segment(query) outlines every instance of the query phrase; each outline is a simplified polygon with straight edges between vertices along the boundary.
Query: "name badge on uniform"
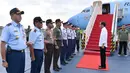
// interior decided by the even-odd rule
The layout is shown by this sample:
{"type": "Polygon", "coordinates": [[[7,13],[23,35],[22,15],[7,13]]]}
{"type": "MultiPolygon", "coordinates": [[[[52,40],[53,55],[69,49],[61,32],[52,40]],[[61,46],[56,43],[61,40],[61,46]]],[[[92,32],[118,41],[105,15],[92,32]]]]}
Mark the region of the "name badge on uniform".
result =
{"type": "Polygon", "coordinates": [[[14,32],[19,32],[16,30],[14,30],[14,32]]]}
{"type": "Polygon", "coordinates": [[[17,32],[19,31],[16,29],[14,29],[15,34],[17,32]]]}
{"type": "Polygon", "coordinates": [[[39,36],[39,40],[41,43],[42,39],[42,34],[40,34],[39,36]]]}
{"type": "Polygon", "coordinates": [[[19,38],[17,34],[15,38],[16,38],[17,41],[19,38]]]}

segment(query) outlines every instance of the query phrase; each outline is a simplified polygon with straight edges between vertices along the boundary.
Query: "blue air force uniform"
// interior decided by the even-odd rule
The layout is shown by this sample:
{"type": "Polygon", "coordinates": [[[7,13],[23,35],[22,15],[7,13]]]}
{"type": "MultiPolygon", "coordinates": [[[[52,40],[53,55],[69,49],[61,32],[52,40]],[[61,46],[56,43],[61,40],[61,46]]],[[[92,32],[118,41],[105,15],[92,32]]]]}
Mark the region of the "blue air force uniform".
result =
{"type": "Polygon", "coordinates": [[[40,29],[36,27],[35,26],[34,30],[31,31],[29,35],[29,43],[30,41],[33,45],[34,52],[35,60],[31,62],[31,73],[40,73],[43,61],[43,55],[44,51],[43,53],[44,45],[44,37],[41,29],[40,29]]]}
{"type": "Polygon", "coordinates": [[[72,42],[71,53],[71,57],[73,55],[74,47],[74,41],[75,39],[74,30],[71,29],[71,33],[72,37],[71,35],[72,42]]]}
{"type": "MultiPolygon", "coordinates": [[[[63,46],[61,50],[61,59],[60,57],[61,61],[61,64],[64,65],[65,64],[65,60],[67,59],[65,59],[67,52],[68,49],[67,44],[67,28],[63,27],[62,32],[63,44],[63,46]]],[[[65,26],[67,23],[64,23],[65,26]]]]}
{"type": "Polygon", "coordinates": [[[73,43],[72,50],[72,54],[76,53],[75,52],[76,40],[76,34],[75,30],[72,30],[72,45],[73,43]]]}
{"type": "Polygon", "coordinates": [[[24,73],[25,63],[25,54],[24,50],[27,48],[26,43],[26,38],[24,29],[22,25],[20,24],[15,23],[17,22],[12,21],[12,22],[8,24],[3,28],[1,37],[1,41],[6,42],[7,46],[6,59],[8,64],[8,68],[6,68],[7,72],[8,73],[24,73]]]}
{"type": "Polygon", "coordinates": [[[66,56],[66,60],[69,60],[71,55],[72,45],[72,32],[71,34],[72,30],[68,28],[67,29],[67,35],[68,43],[68,47],[66,56]]]}

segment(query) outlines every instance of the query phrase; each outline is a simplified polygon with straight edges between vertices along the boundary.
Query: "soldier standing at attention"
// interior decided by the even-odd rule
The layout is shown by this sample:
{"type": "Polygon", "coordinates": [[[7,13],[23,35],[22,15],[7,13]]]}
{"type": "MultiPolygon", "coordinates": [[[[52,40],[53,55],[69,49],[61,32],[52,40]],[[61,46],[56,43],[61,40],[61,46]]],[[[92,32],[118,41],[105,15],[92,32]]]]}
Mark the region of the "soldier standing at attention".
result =
{"type": "Polygon", "coordinates": [[[56,26],[53,30],[53,34],[55,47],[54,51],[53,62],[53,69],[54,71],[58,71],[62,69],[62,67],[61,69],[58,65],[58,60],[61,52],[60,49],[61,51],[62,42],[62,38],[61,25],[62,21],[60,19],[56,19],[55,24],[56,22],[56,26]]]}
{"type": "Polygon", "coordinates": [[[76,36],[77,38],[76,33],[76,26],[73,26],[73,30],[72,28],[73,32],[73,38],[74,36],[73,43],[73,52],[72,56],[76,55],[75,52],[76,40],[76,36]]]}
{"type": "Polygon", "coordinates": [[[1,50],[2,60],[2,64],[6,69],[7,73],[24,73],[25,65],[25,51],[24,51],[27,47],[26,42],[26,38],[25,34],[26,35],[23,27],[20,23],[22,18],[21,15],[24,14],[24,11],[21,11],[17,8],[13,8],[10,12],[10,17],[11,15],[12,22],[8,24],[3,28],[1,38],[1,50]]]}
{"type": "Polygon", "coordinates": [[[71,47],[72,45],[71,53],[71,57],[70,55],[71,59],[75,56],[73,55],[75,48],[74,49],[75,45],[75,27],[73,25],[71,29],[71,33],[72,37],[71,35],[72,40],[72,44],[71,47]]]}
{"type": "Polygon", "coordinates": [[[63,24],[62,34],[63,42],[63,46],[61,50],[61,55],[60,59],[61,61],[61,65],[65,65],[69,63],[66,62],[66,57],[65,59],[67,52],[68,49],[67,44],[67,24],[69,23],[66,22],[64,23],[63,24]]]}
{"type": "Polygon", "coordinates": [[[55,27],[53,25],[53,21],[51,19],[47,19],[49,20],[46,20],[46,24],[47,28],[45,32],[44,38],[45,40],[46,49],[45,56],[44,69],[45,73],[51,73],[50,70],[51,63],[52,61],[52,57],[54,49],[54,45],[53,32],[52,28],[55,27]]]}
{"type": "Polygon", "coordinates": [[[70,56],[71,57],[72,43],[72,33],[71,35],[72,29],[71,31],[72,27],[70,22],[67,27],[69,27],[67,29],[67,33],[68,45],[68,50],[67,48],[68,52],[67,50],[66,60],[69,61],[71,60],[70,56]]]}
{"type": "Polygon", "coordinates": [[[80,37],[81,39],[80,29],[78,28],[76,28],[76,45],[77,51],[79,54],[80,44],[80,37]]]}
{"type": "Polygon", "coordinates": [[[122,29],[121,30],[120,29],[118,33],[119,37],[119,40],[118,38],[119,42],[119,51],[118,55],[121,56],[122,54],[122,48],[124,50],[124,54],[127,58],[128,54],[127,56],[127,48],[128,38],[128,34],[129,34],[128,30],[127,30],[125,25],[122,25],[122,29]]]}
{"type": "Polygon", "coordinates": [[[43,61],[43,58],[44,50],[46,50],[46,48],[44,44],[44,38],[43,33],[41,29],[43,25],[43,22],[46,22],[42,20],[41,17],[36,17],[33,19],[34,29],[30,32],[29,37],[29,44],[30,42],[29,46],[31,55],[32,62],[31,60],[31,73],[40,73],[43,61]]]}

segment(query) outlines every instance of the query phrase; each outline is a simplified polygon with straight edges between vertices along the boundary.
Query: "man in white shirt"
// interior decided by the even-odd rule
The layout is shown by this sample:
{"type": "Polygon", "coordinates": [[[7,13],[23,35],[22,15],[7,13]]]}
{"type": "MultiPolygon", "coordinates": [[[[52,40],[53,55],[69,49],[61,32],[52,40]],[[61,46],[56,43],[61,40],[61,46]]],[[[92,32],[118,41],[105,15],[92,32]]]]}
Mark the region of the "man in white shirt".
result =
{"type": "Polygon", "coordinates": [[[63,45],[61,51],[60,62],[61,60],[61,65],[65,65],[69,63],[66,62],[66,58],[65,58],[68,50],[67,43],[68,43],[67,40],[67,24],[69,23],[66,22],[64,23],[63,23],[62,36],[63,41],[63,45]]]}
{"type": "Polygon", "coordinates": [[[101,65],[100,64],[99,69],[105,69],[106,67],[106,56],[105,52],[107,47],[107,42],[108,34],[107,30],[105,26],[106,26],[106,23],[104,22],[102,22],[100,23],[101,31],[99,43],[100,51],[101,65]]]}
{"type": "Polygon", "coordinates": [[[66,60],[69,61],[72,59],[70,58],[71,56],[72,44],[72,33],[71,35],[72,29],[71,31],[72,27],[71,23],[68,23],[67,30],[67,36],[68,46],[67,44],[68,48],[66,56],[66,60]]]}
{"type": "Polygon", "coordinates": [[[72,29],[72,53],[71,57],[72,59],[75,54],[76,56],[75,51],[76,38],[75,26],[73,24],[72,29]]]}

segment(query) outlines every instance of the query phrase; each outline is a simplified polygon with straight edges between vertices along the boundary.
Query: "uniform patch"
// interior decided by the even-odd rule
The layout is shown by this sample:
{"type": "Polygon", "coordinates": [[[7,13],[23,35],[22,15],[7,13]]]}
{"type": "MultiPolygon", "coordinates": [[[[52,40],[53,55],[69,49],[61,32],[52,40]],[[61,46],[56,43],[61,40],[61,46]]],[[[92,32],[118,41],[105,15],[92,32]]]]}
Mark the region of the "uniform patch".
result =
{"type": "Polygon", "coordinates": [[[38,31],[36,30],[35,28],[34,32],[38,31]]]}
{"type": "Polygon", "coordinates": [[[15,37],[17,41],[19,38],[18,36],[15,37]]]}
{"type": "Polygon", "coordinates": [[[19,32],[16,30],[14,30],[14,32],[19,32]]]}
{"type": "Polygon", "coordinates": [[[9,23],[5,26],[9,26],[13,24],[9,23]]]}

